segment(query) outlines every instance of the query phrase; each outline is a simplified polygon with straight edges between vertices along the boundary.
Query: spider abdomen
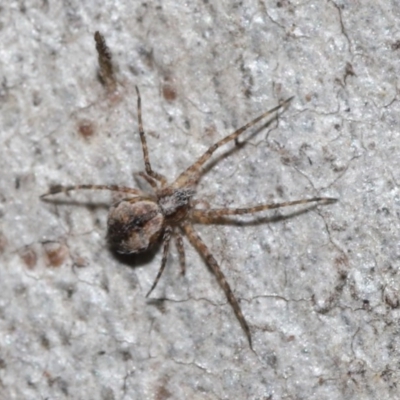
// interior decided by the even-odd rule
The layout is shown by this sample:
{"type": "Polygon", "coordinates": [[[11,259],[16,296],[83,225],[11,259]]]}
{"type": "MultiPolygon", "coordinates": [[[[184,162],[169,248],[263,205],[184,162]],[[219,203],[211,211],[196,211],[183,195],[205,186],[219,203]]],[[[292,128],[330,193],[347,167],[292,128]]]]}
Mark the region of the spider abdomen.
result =
{"type": "Polygon", "coordinates": [[[108,218],[108,228],[107,237],[110,244],[118,253],[131,254],[142,252],[146,250],[157,242],[164,228],[164,216],[157,203],[151,200],[136,199],[123,200],[111,208],[108,218]]]}

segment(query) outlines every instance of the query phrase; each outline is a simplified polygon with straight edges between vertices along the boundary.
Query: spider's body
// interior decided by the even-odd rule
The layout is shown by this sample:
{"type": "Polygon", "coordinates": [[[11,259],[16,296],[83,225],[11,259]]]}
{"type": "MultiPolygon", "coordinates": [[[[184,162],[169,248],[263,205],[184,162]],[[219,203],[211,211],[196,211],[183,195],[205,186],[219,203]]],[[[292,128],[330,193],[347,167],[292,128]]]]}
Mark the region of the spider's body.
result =
{"type": "MultiPolygon", "coordinates": [[[[185,235],[201,255],[215,276],[243,329],[251,346],[252,346],[250,330],[241,310],[240,306],[216,260],[206,245],[193,228],[193,223],[211,223],[217,219],[226,216],[249,214],[276,208],[311,203],[329,204],[337,200],[325,197],[317,197],[280,203],[263,204],[242,208],[195,208],[199,201],[193,199],[196,192],[196,187],[203,171],[203,167],[217,149],[227,143],[235,140],[248,129],[288,104],[291,98],[261,115],[213,145],[192,165],[183,172],[173,183],[169,184],[164,176],[152,170],[142,121],[141,100],[138,88],[136,88],[138,99],[138,120],[140,137],[144,156],[145,172],[139,173],[151,186],[154,192],[149,194],[137,189],[112,185],[99,185],[53,186],[50,191],[42,196],[82,189],[114,191],[127,194],[124,198],[111,206],[108,218],[108,229],[107,236],[110,244],[117,252],[132,254],[143,252],[153,246],[161,238],[163,242],[163,255],[160,268],[152,286],[147,295],[148,296],[156,286],[165,268],[168,254],[171,237],[175,238],[179,256],[182,274],[185,273],[186,263],[182,236],[185,235]]],[[[100,59],[104,51],[105,62],[110,62],[111,59],[103,37],[97,32],[95,37],[97,42],[103,45],[98,48],[100,59]]],[[[107,67],[106,71],[113,71],[107,67]]]]}
{"type": "Polygon", "coordinates": [[[173,228],[177,226],[186,218],[191,208],[191,200],[196,191],[181,189],[174,189],[168,187],[164,189],[157,190],[155,197],[151,196],[145,198],[139,197],[120,201],[111,207],[108,218],[108,230],[107,237],[110,244],[116,251],[125,254],[135,254],[145,251],[158,241],[167,226],[173,228]]]}
{"type": "Polygon", "coordinates": [[[108,218],[108,227],[107,238],[112,248],[121,253],[126,254],[136,254],[147,250],[153,243],[157,242],[165,226],[165,218],[161,210],[156,201],[148,199],[142,199],[129,199],[121,201],[111,207],[108,218]]]}

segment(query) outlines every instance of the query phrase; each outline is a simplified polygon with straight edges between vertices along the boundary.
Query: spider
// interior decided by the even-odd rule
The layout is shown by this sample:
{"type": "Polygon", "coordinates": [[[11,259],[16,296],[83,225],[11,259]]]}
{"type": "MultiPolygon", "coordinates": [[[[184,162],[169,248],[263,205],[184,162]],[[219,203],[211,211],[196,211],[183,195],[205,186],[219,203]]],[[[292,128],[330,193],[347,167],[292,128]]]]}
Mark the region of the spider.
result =
{"type": "Polygon", "coordinates": [[[241,134],[262,120],[286,106],[293,98],[287,99],[277,106],[267,111],[214,144],[200,157],[171,183],[161,174],[152,169],[142,120],[141,99],[139,90],[136,85],[138,123],[145,168],[145,171],[138,174],[147,181],[152,189],[152,193],[146,193],[138,189],[115,185],[96,185],[86,184],[66,186],[56,185],[51,187],[41,198],[62,192],[67,193],[71,191],[84,189],[91,190],[105,190],[124,193],[125,197],[111,205],[107,223],[107,239],[112,248],[122,254],[135,254],[147,251],[162,239],[163,251],[161,264],[154,281],[146,296],[147,298],[156,287],[165,268],[171,239],[175,239],[178,252],[181,274],[185,274],[186,267],[185,254],[183,243],[183,234],[187,237],[189,241],[201,255],[216,278],[235,314],[247,338],[250,347],[252,350],[252,339],[250,329],[239,304],[215,258],[205,243],[193,227],[195,222],[210,223],[222,217],[256,213],[267,210],[310,203],[329,204],[334,203],[338,199],[327,197],[316,197],[278,203],[260,204],[243,208],[195,208],[201,201],[195,200],[196,188],[204,170],[204,166],[217,149],[229,142],[236,141],[241,134]]]}

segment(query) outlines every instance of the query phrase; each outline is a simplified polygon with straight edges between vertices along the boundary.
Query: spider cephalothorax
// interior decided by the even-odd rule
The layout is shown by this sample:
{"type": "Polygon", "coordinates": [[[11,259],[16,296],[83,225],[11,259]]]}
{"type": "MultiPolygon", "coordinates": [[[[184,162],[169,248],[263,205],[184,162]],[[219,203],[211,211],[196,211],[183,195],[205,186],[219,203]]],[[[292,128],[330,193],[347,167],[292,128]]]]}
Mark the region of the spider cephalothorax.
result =
{"type": "MultiPolygon", "coordinates": [[[[225,144],[236,140],[241,134],[254,125],[284,107],[290,102],[291,98],[284,101],[279,105],[261,115],[213,145],[173,182],[169,184],[164,176],[154,171],[151,167],[145,135],[143,128],[140,93],[136,87],[137,94],[138,124],[146,171],[139,174],[151,185],[154,193],[148,194],[137,189],[113,185],[97,185],[53,186],[50,191],[42,196],[82,189],[105,190],[120,192],[125,194],[124,198],[111,206],[108,218],[108,230],[107,237],[112,247],[119,252],[131,254],[145,251],[155,244],[161,238],[163,242],[163,255],[160,268],[152,286],[147,294],[147,297],[156,286],[166,265],[171,237],[175,238],[179,255],[182,274],[185,273],[185,256],[182,235],[186,235],[189,240],[205,260],[224,292],[247,337],[250,347],[252,347],[250,329],[242,313],[240,306],[216,260],[206,245],[193,228],[195,222],[210,223],[222,217],[236,215],[249,214],[277,208],[312,203],[328,204],[337,201],[333,198],[323,197],[317,197],[279,203],[260,204],[243,208],[196,208],[195,205],[200,201],[192,199],[196,192],[196,186],[202,174],[204,166],[218,148],[225,144]]],[[[99,58],[103,57],[99,65],[106,64],[104,75],[113,71],[107,63],[111,62],[111,56],[105,44],[104,38],[96,31],[95,39],[98,44],[99,58]]],[[[110,76],[106,76],[103,81],[114,83],[110,76]]]]}

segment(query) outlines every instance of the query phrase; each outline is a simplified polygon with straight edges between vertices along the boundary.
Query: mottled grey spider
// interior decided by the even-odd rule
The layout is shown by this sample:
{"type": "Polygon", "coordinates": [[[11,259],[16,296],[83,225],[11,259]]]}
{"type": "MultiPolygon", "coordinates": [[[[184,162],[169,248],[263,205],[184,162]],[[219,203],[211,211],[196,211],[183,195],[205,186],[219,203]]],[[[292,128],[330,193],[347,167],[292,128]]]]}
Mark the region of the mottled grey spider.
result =
{"type": "MultiPolygon", "coordinates": [[[[136,86],[139,131],[143,153],[145,168],[145,172],[138,173],[152,186],[153,193],[146,193],[138,189],[114,185],[93,185],[53,186],[43,197],[57,193],[83,189],[96,190],[106,190],[125,193],[126,197],[111,205],[108,217],[108,228],[107,237],[110,244],[117,252],[127,254],[134,254],[146,251],[154,245],[161,239],[163,243],[163,252],[161,265],[153,284],[148,292],[147,297],[154,290],[165,268],[170,245],[171,237],[175,238],[179,256],[181,272],[185,273],[186,266],[183,242],[183,234],[187,236],[190,242],[194,246],[204,259],[217,279],[246,335],[251,349],[252,343],[250,329],[244,317],[239,304],[217,262],[207,246],[193,227],[194,222],[211,223],[220,217],[255,213],[283,207],[313,203],[328,204],[333,203],[337,199],[326,197],[318,197],[278,203],[263,204],[242,208],[195,208],[199,201],[194,199],[196,188],[204,170],[204,166],[217,149],[227,143],[235,140],[244,132],[263,119],[284,107],[290,102],[292,98],[287,99],[277,106],[259,116],[213,145],[172,183],[168,183],[166,178],[152,169],[142,120],[141,101],[139,90],[136,86]]],[[[105,54],[111,66],[111,57],[105,44],[104,38],[96,31],[95,37],[98,45],[99,59],[105,54]]],[[[108,80],[114,84],[113,78],[108,80]]]]}

